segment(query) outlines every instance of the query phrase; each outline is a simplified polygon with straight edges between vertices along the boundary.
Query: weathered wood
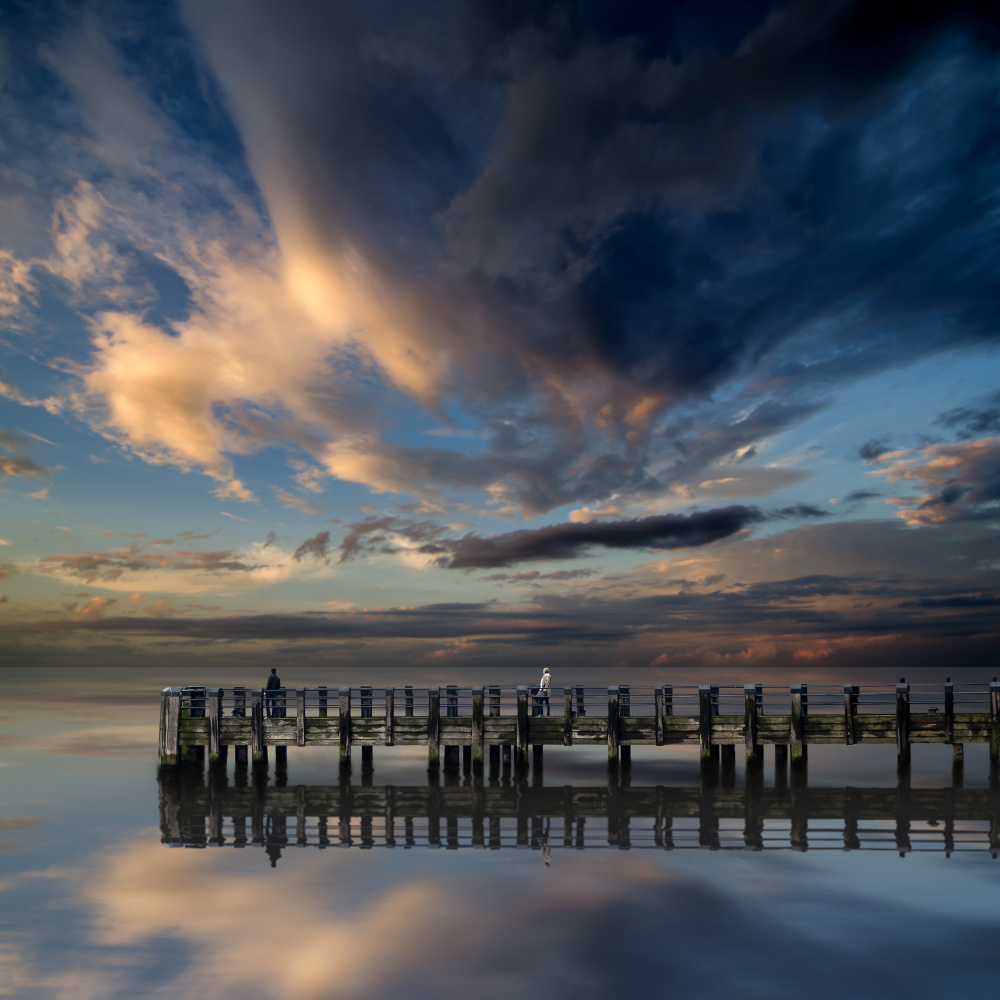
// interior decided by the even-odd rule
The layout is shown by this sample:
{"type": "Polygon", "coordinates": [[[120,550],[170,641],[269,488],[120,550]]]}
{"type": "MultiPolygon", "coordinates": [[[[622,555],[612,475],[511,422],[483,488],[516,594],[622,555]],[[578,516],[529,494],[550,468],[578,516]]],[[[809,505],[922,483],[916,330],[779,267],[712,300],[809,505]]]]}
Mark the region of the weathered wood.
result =
{"type": "Polygon", "coordinates": [[[664,692],[663,688],[654,688],[654,710],[656,722],[656,733],[655,737],[657,746],[664,746],[664,692]]]}
{"type": "Polygon", "coordinates": [[[220,688],[207,693],[207,714],[209,726],[208,741],[208,756],[210,765],[218,766],[220,759],[220,750],[221,706],[223,693],[220,688]]]}
{"type": "Polygon", "coordinates": [[[305,688],[296,688],[296,746],[305,746],[306,742],[306,721],[305,688]]]}
{"type": "Polygon", "coordinates": [[[621,724],[623,720],[631,717],[631,707],[630,686],[626,684],[619,684],[619,734],[620,758],[623,769],[631,766],[631,738],[626,742],[624,728],[621,724]]]}
{"type": "Polygon", "coordinates": [[[855,741],[855,722],[858,711],[860,692],[859,686],[846,684],[843,689],[844,697],[845,741],[847,745],[853,745],[855,741]]]}
{"type": "Polygon", "coordinates": [[[562,741],[564,746],[571,746],[573,742],[573,708],[572,687],[566,686],[564,690],[563,731],[563,739],[562,741]]]}
{"type": "Polygon", "coordinates": [[[516,694],[516,730],[515,753],[515,765],[520,770],[526,770],[528,765],[527,747],[528,743],[528,688],[522,685],[517,687],[516,694]]]}
{"type": "Polygon", "coordinates": [[[1000,761],[1000,684],[995,677],[989,686],[990,735],[989,741],[991,761],[1000,761]]]}
{"type": "Polygon", "coordinates": [[[705,759],[711,757],[712,715],[712,692],[710,686],[702,685],[699,689],[699,731],[701,750],[701,757],[705,759]]]}
{"type": "Polygon", "coordinates": [[[394,687],[387,687],[384,692],[385,700],[384,741],[386,746],[391,746],[395,745],[395,723],[394,700],[394,687]]]}
{"type": "Polygon", "coordinates": [[[746,760],[756,762],[758,754],[758,733],[757,729],[758,715],[758,693],[755,685],[744,685],[745,701],[745,719],[744,723],[746,760]]]}
{"type": "Polygon", "coordinates": [[[180,700],[181,692],[180,688],[170,688],[169,693],[167,711],[167,728],[165,745],[166,763],[173,766],[180,762],[180,754],[179,731],[181,713],[180,706],[180,700]]]}
{"type": "Polygon", "coordinates": [[[620,739],[619,726],[619,703],[620,693],[618,688],[609,685],[608,692],[607,735],[608,757],[609,766],[617,766],[619,761],[619,743],[620,739]]]}
{"type": "MultiPolygon", "coordinates": [[[[459,745],[448,738],[450,730],[442,725],[442,738],[445,742],[444,747],[444,766],[446,770],[457,770],[459,763],[459,745]]],[[[458,697],[456,685],[448,685],[445,690],[445,717],[449,719],[458,717],[458,697]]]]}
{"type": "Polygon", "coordinates": [[[791,706],[790,737],[790,752],[793,765],[805,760],[807,756],[807,748],[804,744],[803,737],[803,717],[806,713],[805,685],[797,684],[791,686],[790,693],[791,706]]]}
{"type": "Polygon", "coordinates": [[[254,689],[251,693],[251,755],[253,767],[258,768],[267,764],[267,750],[264,740],[264,689],[254,689]]]}
{"type": "Polygon", "coordinates": [[[472,687],[472,744],[471,748],[472,766],[475,773],[481,773],[484,765],[484,691],[482,686],[472,687]]]}
{"type": "Polygon", "coordinates": [[[910,701],[910,687],[902,678],[900,683],[896,685],[896,739],[898,763],[902,766],[909,767],[911,758],[909,731],[910,701]]]}
{"type": "Polygon", "coordinates": [[[428,715],[427,732],[428,770],[437,771],[440,765],[440,687],[428,688],[428,715]]]}
{"type": "Polygon", "coordinates": [[[352,689],[348,687],[339,687],[339,722],[338,729],[341,765],[348,765],[351,760],[351,753],[352,721],[351,717],[352,709],[352,689]]]}

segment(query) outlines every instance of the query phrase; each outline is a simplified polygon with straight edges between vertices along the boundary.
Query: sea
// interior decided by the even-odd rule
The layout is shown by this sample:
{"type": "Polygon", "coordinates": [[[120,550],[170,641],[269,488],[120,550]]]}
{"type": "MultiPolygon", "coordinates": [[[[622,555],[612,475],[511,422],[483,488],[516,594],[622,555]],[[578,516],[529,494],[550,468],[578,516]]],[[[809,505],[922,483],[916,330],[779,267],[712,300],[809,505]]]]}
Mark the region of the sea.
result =
{"type": "MultiPolygon", "coordinates": [[[[628,772],[609,774],[606,750],[586,747],[546,747],[541,772],[484,779],[505,802],[503,819],[485,819],[478,836],[471,819],[367,820],[339,809],[325,821],[269,816],[267,802],[345,797],[459,795],[475,781],[463,773],[429,777],[421,748],[375,748],[370,769],[355,747],[350,774],[341,773],[336,748],[290,748],[280,769],[272,749],[268,775],[257,783],[238,773],[232,754],[222,779],[194,765],[170,790],[157,777],[159,694],[165,685],[262,686],[266,677],[239,667],[203,666],[193,656],[176,668],[33,668],[0,676],[0,996],[13,998],[242,1000],[571,998],[646,997],[886,1000],[999,995],[1000,881],[998,798],[985,745],[968,745],[962,770],[956,775],[950,746],[914,744],[909,772],[898,772],[895,746],[810,746],[807,770],[790,776],[767,749],[762,770],[747,774],[740,751],[733,775],[706,775],[696,746],[635,747],[628,772]],[[217,831],[185,821],[185,796],[256,795],[260,814],[240,826],[224,815],[217,831]],[[555,794],[567,801],[617,801],[617,816],[533,816],[555,794]],[[688,814],[665,817],[662,803],[689,802],[688,814]],[[629,811],[639,800],[662,805],[629,811]]],[[[742,670],[593,669],[553,680],[554,692],[564,684],[627,684],[637,694],[661,684],[678,685],[764,683],[775,691],[798,682],[835,694],[843,684],[891,685],[896,671],[849,672],[810,666],[746,676],[742,670]]],[[[277,663],[287,686],[519,685],[537,682],[510,665],[485,678],[452,663],[445,668],[401,665],[361,677],[343,665],[277,663]]],[[[932,691],[949,672],[957,683],[987,683],[990,669],[914,670],[914,691],[932,691]]]]}

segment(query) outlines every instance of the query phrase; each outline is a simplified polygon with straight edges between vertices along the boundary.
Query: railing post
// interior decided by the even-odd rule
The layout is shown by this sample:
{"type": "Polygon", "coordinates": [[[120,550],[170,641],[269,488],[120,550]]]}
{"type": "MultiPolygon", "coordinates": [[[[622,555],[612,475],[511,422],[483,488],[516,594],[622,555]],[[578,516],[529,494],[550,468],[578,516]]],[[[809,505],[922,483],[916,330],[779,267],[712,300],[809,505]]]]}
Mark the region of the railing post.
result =
{"type": "MultiPolygon", "coordinates": [[[[445,717],[452,718],[458,716],[458,694],[456,685],[447,685],[445,695],[445,717]]],[[[457,770],[459,766],[459,746],[455,744],[444,744],[444,766],[446,771],[457,770]]]]}
{"type": "Polygon", "coordinates": [[[585,696],[585,687],[581,685],[576,687],[576,713],[577,717],[586,717],[585,696]]]}
{"type": "Polygon", "coordinates": [[[180,688],[165,688],[161,694],[161,744],[160,765],[169,767],[176,766],[179,762],[180,688]]]}
{"type": "Polygon", "coordinates": [[[318,717],[328,717],[328,690],[327,686],[319,686],[318,691],[318,717]]]}
{"type": "Polygon", "coordinates": [[[296,745],[301,747],[305,745],[306,741],[305,720],[306,713],[305,708],[305,688],[296,688],[296,745]]]}
{"type": "Polygon", "coordinates": [[[475,774],[481,775],[484,762],[484,690],[482,686],[474,686],[472,690],[472,766],[475,774]]]}
{"type": "Polygon", "coordinates": [[[257,688],[252,690],[251,697],[251,752],[252,764],[255,769],[266,768],[268,762],[268,758],[264,732],[264,689],[257,688]]]}
{"type": "Polygon", "coordinates": [[[221,726],[221,709],[222,689],[207,692],[207,710],[209,726],[208,749],[208,757],[210,766],[217,766],[220,762],[221,726]]]}
{"type": "Polygon", "coordinates": [[[608,686],[608,695],[607,733],[608,749],[608,761],[609,767],[617,767],[619,760],[619,745],[620,741],[619,724],[619,704],[620,692],[618,687],[608,686]]]}
{"type": "Polygon", "coordinates": [[[909,732],[910,690],[909,685],[905,683],[905,678],[900,678],[900,682],[896,687],[896,721],[897,753],[898,765],[902,768],[909,768],[911,759],[909,732]]]}
{"type": "Polygon", "coordinates": [[[528,737],[528,687],[521,685],[517,687],[516,696],[517,701],[515,763],[516,768],[523,773],[528,767],[527,741],[528,737]]]}
{"type": "Polygon", "coordinates": [[[655,745],[660,746],[664,745],[665,739],[664,731],[665,727],[664,722],[664,697],[662,688],[654,688],[655,739],[655,745]]]}
{"type": "Polygon", "coordinates": [[[394,703],[394,687],[387,687],[385,690],[385,722],[384,741],[386,746],[395,746],[394,703]]]}
{"type": "Polygon", "coordinates": [[[844,684],[843,688],[844,694],[845,738],[845,745],[854,745],[856,741],[856,731],[855,723],[857,714],[860,688],[855,685],[844,684]]]}
{"type": "Polygon", "coordinates": [[[427,735],[428,757],[428,770],[437,771],[440,764],[440,687],[428,688],[428,726],[427,735]]]}
{"type": "Polygon", "coordinates": [[[756,685],[744,685],[745,699],[745,745],[747,762],[756,764],[758,756],[758,707],[756,685]]]}
{"type": "Polygon", "coordinates": [[[806,713],[806,685],[802,684],[791,685],[790,693],[791,709],[790,755],[793,767],[797,766],[806,761],[808,752],[803,740],[803,717],[806,713]]]}
{"type": "Polygon", "coordinates": [[[349,765],[351,761],[351,726],[352,692],[351,687],[340,687],[339,692],[339,732],[340,762],[342,766],[349,765]]]}
{"type": "Polygon", "coordinates": [[[572,725],[573,727],[573,691],[571,686],[566,686],[564,690],[563,731],[563,746],[571,746],[573,742],[572,725]]]}
{"type": "Polygon", "coordinates": [[[414,713],[414,702],[413,687],[407,684],[404,688],[404,716],[408,717],[412,717],[414,713]]]}

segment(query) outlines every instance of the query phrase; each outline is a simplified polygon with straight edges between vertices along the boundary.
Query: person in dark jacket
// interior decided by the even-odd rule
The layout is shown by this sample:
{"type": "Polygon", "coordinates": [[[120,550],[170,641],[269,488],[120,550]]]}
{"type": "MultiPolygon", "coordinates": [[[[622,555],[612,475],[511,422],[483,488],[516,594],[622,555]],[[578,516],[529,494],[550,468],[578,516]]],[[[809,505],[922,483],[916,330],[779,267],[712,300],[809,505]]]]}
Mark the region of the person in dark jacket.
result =
{"type": "Polygon", "coordinates": [[[267,717],[277,716],[277,709],[274,707],[277,699],[277,692],[281,687],[281,682],[276,672],[276,668],[272,668],[266,684],[265,704],[267,717]]]}

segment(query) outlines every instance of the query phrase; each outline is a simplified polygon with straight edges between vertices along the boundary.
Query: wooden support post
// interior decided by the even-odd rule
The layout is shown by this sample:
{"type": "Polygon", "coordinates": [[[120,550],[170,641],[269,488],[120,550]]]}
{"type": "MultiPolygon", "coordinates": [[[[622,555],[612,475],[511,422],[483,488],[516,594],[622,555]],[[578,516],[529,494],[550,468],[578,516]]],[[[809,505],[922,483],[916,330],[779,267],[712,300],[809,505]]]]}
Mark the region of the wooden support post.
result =
{"type": "Polygon", "coordinates": [[[948,677],[943,689],[944,709],[945,731],[945,742],[948,744],[954,744],[954,727],[955,723],[954,710],[954,686],[948,677]]]}
{"type": "Polygon", "coordinates": [[[806,692],[806,685],[802,684],[791,685],[790,693],[791,703],[791,759],[793,767],[798,766],[807,759],[807,748],[803,740],[803,716],[807,713],[806,692]]]}
{"type": "Polygon", "coordinates": [[[896,687],[896,736],[898,765],[903,768],[909,768],[911,758],[909,734],[910,689],[903,678],[896,687]]]}
{"type": "Polygon", "coordinates": [[[440,687],[428,688],[428,727],[427,736],[428,758],[428,770],[437,772],[440,764],[440,687]]]}
{"type": "Polygon", "coordinates": [[[408,717],[412,717],[414,713],[414,699],[412,686],[408,685],[404,687],[404,716],[408,717]]]}
{"type": "MultiPolygon", "coordinates": [[[[234,701],[233,710],[233,717],[240,718],[246,718],[246,687],[235,687],[233,694],[234,701]]],[[[249,747],[245,744],[235,746],[235,764],[237,768],[245,767],[248,763],[248,753],[249,747]]]]}
{"type": "Polygon", "coordinates": [[[523,773],[528,767],[527,745],[528,729],[528,688],[522,685],[517,687],[516,696],[517,713],[516,718],[516,731],[515,764],[516,769],[523,773]]]}
{"type": "Polygon", "coordinates": [[[349,765],[351,761],[351,727],[352,691],[350,687],[340,687],[339,692],[339,732],[340,762],[341,766],[349,765]]]}
{"type": "MultiPolygon", "coordinates": [[[[501,708],[501,687],[492,684],[489,688],[489,717],[499,717],[501,708]]],[[[499,744],[491,744],[489,748],[490,770],[490,778],[493,779],[499,776],[501,747],[499,744]]]]}
{"type": "Polygon", "coordinates": [[[654,688],[655,739],[655,746],[663,746],[665,741],[664,705],[663,688],[654,688]]]}
{"type": "Polygon", "coordinates": [[[782,744],[775,744],[774,751],[775,783],[775,788],[783,788],[787,787],[788,781],[788,745],[782,744]]]}
{"type": "Polygon", "coordinates": [[[482,774],[484,763],[484,690],[482,686],[474,686],[472,690],[472,743],[471,752],[473,773],[482,774]]]}
{"type": "Polygon", "coordinates": [[[532,752],[532,764],[535,780],[539,779],[541,775],[543,767],[543,745],[533,745],[532,752]]]}
{"type": "Polygon", "coordinates": [[[566,686],[564,690],[563,731],[563,746],[571,746],[573,743],[573,692],[571,686],[566,686]]]}
{"type": "Polygon", "coordinates": [[[467,744],[461,746],[462,760],[462,775],[467,778],[471,774],[472,764],[472,746],[467,744]]]}
{"type": "Polygon", "coordinates": [[[296,688],[296,745],[300,747],[305,746],[306,740],[306,734],[305,725],[306,721],[305,692],[305,688],[296,688]]]}
{"type": "Polygon", "coordinates": [[[319,686],[318,691],[318,716],[324,718],[328,717],[328,690],[327,686],[319,686]]]}
{"type": "Polygon", "coordinates": [[[179,761],[180,688],[165,688],[161,696],[161,715],[163,715],[163,730],[161,764],[165,766],[176,766],[179,761]]]}
{"type": "Polygon", "coordinates": [[[387,687],[385,690],[385,719],[384,742],[387,747],[395,745],[394,706],[394,687],[387,687]]]}
{"type": "Polygon", "coordinates": [[[617,767],[619,760],[619,744],[620,740],[619,725],[619,703],[620,693],[618,687],[608,686],[608,693],[607,733],[608,751],[608,761],[609,767],[617,767]]]}
{"type": "Polygon", "coordinates": [[[856,719],[858,708],[860,689],[858,685],[843,685],[844,696],[845,736],[845,745],[854,745],[856,741],[856,719]]]}
{"type": "Polygon", "coordinates": [[[710,686],[702,685],[699,689],[699,727],[701,759],[705,760],[712,756],[711,732],[712,708],[712,692],[710,686]]]}
{"type": "Polygon", "coordinates": [[[720,753],[720,783],[722,787],[735,787],[735,771],[736,749],[735,744],[724,744],[719,747],[720,753]]]}
{"type": "MultiPolygon", "coordinates": [[[[454,744],[445,744],[444,749],[444,766],[446,771],[453,771],[459,768],[459,746],[454,744]]],[[[458,699],[457,686],[449,684],[446,688],[446,717],[458,717],[458,699]]]]}
{"type": "Polygon", "coordinates": [[[748,764],[756,764],[758,757],[758,706],[756,685],[744,685],[745,699],[745,719],[744,724],[746,759],[748,764]]]}
{"type": "MultiPolygon", "coordinates": [[[[629,685],[619,685],[619,720],[623,717],[630,717],[630,689],[629,685]]],[[[631,745],[620,745],[620,754],[621,764],[623,768],[629,768],[631,765],[631,745]]]]}
{"type": "Polygon", "coordinates": [[[207,692],[207,709],[209,728],[208,759],[210,766],[218,766],[220,761],[221,702],[223,693],[221,689],[207,692]]]}
{"type": "Polygon", "coordinates": [[[251,750],[252,764],[255,769],[266,768],[268,763],[267,752],[264,735],[264,689],[253,689],[251,696],[251,750]]]}
{"type": "MultiPolygon", "coordinates": [[[[758,732],[759,730],[759,720],[764,714],[764,705],[763,684],[754,684],[755,694],[756,709],[758,720],[758,732]]],[[[756,758],[757,764],[762,770],[764,758],[764,746],[759,741],[759,735],[756,750],[756,758]]]]}
{"type": "Polygon", "coordinates": [[[990,757],[991,763],[1000,763],[1000,684],[995,680],[989,684],[990,737],[990,757]]]}

